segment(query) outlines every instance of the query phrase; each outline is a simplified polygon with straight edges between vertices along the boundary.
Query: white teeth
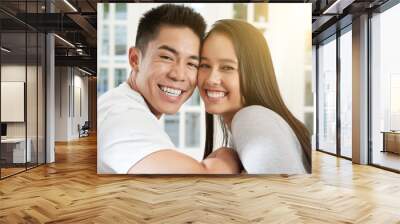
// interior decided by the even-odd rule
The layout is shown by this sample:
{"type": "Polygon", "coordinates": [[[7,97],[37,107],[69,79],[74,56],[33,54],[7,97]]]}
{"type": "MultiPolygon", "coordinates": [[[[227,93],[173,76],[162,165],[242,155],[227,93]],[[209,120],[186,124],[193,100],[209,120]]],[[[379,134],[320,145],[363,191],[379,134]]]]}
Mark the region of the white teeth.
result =
{"type": "Polygon", "coordinates": [[[165,86],[159,86],[161,87],[160,89],[165,93],[167,94],[165,95],[174,96],[176,96],[174,97],[181,95],[182,91],[182,90],[170,88],[165,86]]]}
{"type": "Polygon", "coordinates": [[[226,94],[226,93],[218,91],[207,91],[207,96],[213,98],[221,98],[225,96],[226,94]]]}

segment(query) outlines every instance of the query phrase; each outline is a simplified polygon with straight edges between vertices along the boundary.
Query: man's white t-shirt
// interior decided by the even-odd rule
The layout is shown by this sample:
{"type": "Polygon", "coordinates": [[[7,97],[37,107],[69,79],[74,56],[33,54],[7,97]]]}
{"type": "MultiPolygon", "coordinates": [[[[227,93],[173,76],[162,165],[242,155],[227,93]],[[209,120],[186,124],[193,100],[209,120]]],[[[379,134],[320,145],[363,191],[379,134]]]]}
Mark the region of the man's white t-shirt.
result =
{"type": "Polygon", "coordinates": [[[154,152],[165,149],[175,149],[175,147],[157,119],[148,107],[143,97],[129,86],[125,81],[119,86],[103,94],[98,100],[98,150],[97,159],[98,157],[97,169],[98,173],[103,174],[117,173],[125,175],[132,166],[145,157],[154,152]]]}

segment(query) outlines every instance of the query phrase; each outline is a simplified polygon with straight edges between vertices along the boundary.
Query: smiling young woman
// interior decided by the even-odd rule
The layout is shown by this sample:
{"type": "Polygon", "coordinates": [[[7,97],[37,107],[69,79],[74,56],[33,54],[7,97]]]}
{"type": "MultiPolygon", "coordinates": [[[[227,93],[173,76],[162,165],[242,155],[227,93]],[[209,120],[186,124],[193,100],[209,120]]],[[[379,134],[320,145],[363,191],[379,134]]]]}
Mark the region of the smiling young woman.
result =
{"type": "Polygon", "coordinates": [[[231,141],[240,158],[244,168],[249,173],[311,173],[311,147],[310,136],[304,125],[294,117],[285,104],[282,99],[276,79],[270,52],[264,36],[254,27],[248,23],[238,20],[219,20],[206,36],[201,53],[201,59],[198,77],[198,86],[206,107],[206,133],[205,158],[212,152],[214,140],[214,128],[213,115],[218,115],[221,119],[221,124],[223,132],[223,146],[228,146],[228,132],[232,133],[231,141]]]}

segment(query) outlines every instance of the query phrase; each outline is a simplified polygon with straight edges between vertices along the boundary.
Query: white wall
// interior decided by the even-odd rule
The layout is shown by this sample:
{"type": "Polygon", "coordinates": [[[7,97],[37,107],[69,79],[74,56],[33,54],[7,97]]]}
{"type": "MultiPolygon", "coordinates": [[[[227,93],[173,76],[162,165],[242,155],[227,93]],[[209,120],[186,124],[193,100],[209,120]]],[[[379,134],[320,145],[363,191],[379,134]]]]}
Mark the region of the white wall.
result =
{"type": "MultiPolygon", "coordinates": [[[[16,65],[2,65],[1,68],[1,81],[12,81],[25,82],[26,69],[25,65],[20,65],[14,64],[16,65]]],[[[7,136],[10,137],[24,137],[25,135],[25,123],[23,122],[11,122],[7,123],[7,136]]],[[[28,66],[27,70],[31,70],[33,68],[28,66]]],[[[7,108],[1,108],[1,110],[7,110],[7,108]]],[[[2,98],[4,97],[3,95],[2,98]]]]}
{"type": "Polygon", "coordinates": [[[71,102],[71,106],[74,105],[71,109],[72,112],[71,117],[72,115],[71,123],[70,136],[74,139],[79,137],[78,128],[78,123],[81,127],[83,125],[85,121],[88,121],[88,79],[87,77],[83,77],[80,75],[81,73],[76,74],[77,69],[75,71],[73,87],[74,93],[73,91],[74,96],[71,96],[71,99],[74,99],[74,102],[71,102]]]}
{"type": "MultiPolygon", "coordinates": [[[[11,81],[26,82],[25,77],[27,72],[29,74],[36,73],[36,67],[30,66],[25,67],[25,65],[13,65],[2,65],[1,70],[1,81],[11,81]]],[[[25,130],[26,122],[7,122],[7,137],[25,137],[25,130]]],[[[34,101],[30,98],[36,97],[36,88],[33,92],[28,91],[27,96],[28,96],[27,103],[34,101]]],[[[36,114],[27,113],[28,122],[36,121],[36,114]]],[[[28,126],[28,129],[30,128],[34,126],[30,123],[28,126]]],[[[7,110],[11,108],[1,108],[1,110],[7,110]]],[[[28,130],[28,134],[29,136],[30,131],[28,130]]],[[[31,88],[26,90],[32,90],[31,88]]],[[[33,84],[36,85],[36,83],[33,84]]]]}
{"type": "Polygon", "coordinates": [[[1,81],[1,108],[5,108],[1,110],[1,122],[24,122],[24,104],[25,82],[5,82],[1,81]]]}
{"type": "MultiPolygon", "coordinates": [[[[29,140],[31,151],[32,161],[36,162],[36,158],[39,159],[39,164],[44,162],[45,145],[44,138],[45,132],[44,128],[45,124],[44,109],[44,81],[43,83],[44,74],[40,65],[38,66],[15,64],[3,64],[1,67],[1,82],[21,82],[25,83],[26,90],[26,100],[23,99],[25,96],[21,97],[22,102],[19,102],[20,106],[17,108],[2,104],[1,112],[12,113],[21,113],[20,118],[22,115],[22,120],[18,122],[7,122],[7,137],[12,138],[24,138],[26,135],[29,140]],[[26,121],[24,116],[26,111],[26,121]],[[37,153],[39,154],[38,158],[37,153]]],[[[15,94],[6,91],[2,87],[2,98],[11,98],[6,94],[15,94]]],[[[24,89],[20,89],[18,94],[24,94],[24,89]]]]}
{"type": "Polygon", "coordinates": [[[68,141],[79,138],[78,128],[78,124],[83,125],[88,119],[88,78],[83,76],[83,73],[74,68],[68,67],[56,67],[55,100],[55,120],[56,125],[55,132],[55,141],[68,141]]]}
{"type": "Polygon", "coordinates": [[[68,107],[68,87],[69,83],[68,76],[68,67],[56,67],[55,70],[55,141],[67,141],[68,137],[67,132],[67,128],[68,107]]]}

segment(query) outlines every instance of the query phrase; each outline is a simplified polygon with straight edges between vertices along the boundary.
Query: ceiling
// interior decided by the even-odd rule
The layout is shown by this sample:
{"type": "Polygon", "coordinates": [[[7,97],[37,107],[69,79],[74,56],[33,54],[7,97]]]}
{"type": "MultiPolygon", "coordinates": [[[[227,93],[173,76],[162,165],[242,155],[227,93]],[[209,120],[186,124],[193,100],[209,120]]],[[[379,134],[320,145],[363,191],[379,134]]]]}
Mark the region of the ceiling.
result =
{"type": "MultiPolygon", "coordinates": [[[[32,58],[38,49],[34,43],[28,43],[25,51],[25,35],[20,35],[21,32],[28,31],[27,40],[28,42],[32,41],[36,43],[36,41],[31,40],[34,35],[30,35],[29,32],[38,33],[49,32],[53,32],[59,36],[55,38],[55,45],[56,65],[70,65],[77,66],[96,75],[97,39],[96,33],[97,23],[96,0],[70,0],[66,1],[62,0],[0,0],[0,25],[2,32],[2,46],[7,46],[7,49],[13,49],[7,56],[7,60],[17,63],[18,59],[23,60],[27,54],[27,58],[32,58]],[[69,44],[62,40],[66,40],[69,44]]],[[[43,46],[39,44],[39,50],[43,46]]],[[[6,60],[4,56],[2,60],[6,60]]]]}
{"type": "Polygon", "coordinates": [[[317,44],[328,37],[335,33],[339,30],[347,26],[352,23],[353,17],[356,17],[363,13],[365,13],[369,11],[373,11],[378,8],[390,0],[308,0],[304,2],[312,3],[312,11],[313,15],[312,20],[312,26],[313,44],[317,44]]]}
{"type": "MultiPolygon", "coordinates": [[[[27,52],[23,51],[25,42],[25,38],[20,38],[16,33],[26,31],[53,32],[62,38],[55,38],[55,43],[56,65],[69,65],[78,66],[87,70],[94,74],[96,73],[97,41],[97,19],[96,4],[102,0],[4,0],[0,0],[0,25],[5,41],[14,43],[6,47],[15,48],[15,57],[32,53],[36,50],[34,43],[28,45],[27,52]],[[61,39],[67,40],[70,44],[67,43],[61,39]]],[[[351,23],[352,17],[364,12],[378,7],[389,0],[289,0],[285,1],[279,0],[269,0],[270,3],[279,2],[304,3],[312,3],[312,9],[313,43],[315,44],[335,32],[341,26],[345,26],[351,23]]],[[[105,1],[108,2],[122,2],[120,1],[105,1]]]]}

